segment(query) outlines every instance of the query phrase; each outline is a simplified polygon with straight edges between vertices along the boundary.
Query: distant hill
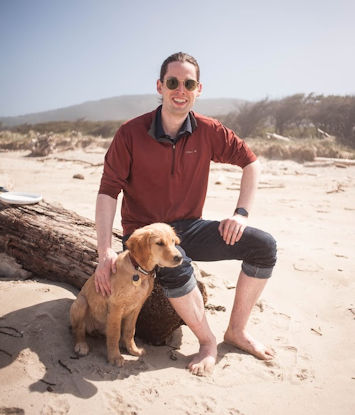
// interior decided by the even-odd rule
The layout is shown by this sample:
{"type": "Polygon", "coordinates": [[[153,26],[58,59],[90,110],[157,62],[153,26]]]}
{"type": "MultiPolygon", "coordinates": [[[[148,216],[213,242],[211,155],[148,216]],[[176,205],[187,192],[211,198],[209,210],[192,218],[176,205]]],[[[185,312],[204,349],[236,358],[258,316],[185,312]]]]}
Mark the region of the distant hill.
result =
{"type": "MultiPolygon", "coordinates": [[[[0,117],[0,121],[3,126],[14,126],[22,124],[29,124],[44,123],[54,121],[75,121],[79,119],[84,119],[90,121],[125,120],[129,119],[152,110],[160,104],[160,100],[158,95],[126,95],[85,102],[80,104],[42,112],[10,117],[0,117]]],[[[194,108],[195,111],[208,116],[216,116],[226,114],[236,109],[245,101],[231,98],[209,99],[200,98],[196,102],[194,108]]]]}

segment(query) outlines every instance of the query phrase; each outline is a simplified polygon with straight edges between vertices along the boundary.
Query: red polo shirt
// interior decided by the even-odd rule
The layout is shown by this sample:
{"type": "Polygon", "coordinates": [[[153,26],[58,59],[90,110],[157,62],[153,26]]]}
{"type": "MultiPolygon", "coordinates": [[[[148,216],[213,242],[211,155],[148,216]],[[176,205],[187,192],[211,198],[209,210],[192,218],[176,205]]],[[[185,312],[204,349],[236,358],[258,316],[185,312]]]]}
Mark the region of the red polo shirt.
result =
{"type": "Polygon", "coordinates": [[[206,196],[210,165],[210,161],[233,164],[242,168],[256,160],[256,156],[245,143],[231,130],[223,126],[219,121],[191,112],[189,116],[192,124],[192,133],[187,132],[175,142],[155,137],[156,110],[126,122],[122,125],[116,133],[106,155],[99,193],[108,195],[115,199],[122,190],[123,198],[121,210],[123,233],[128,234],[142,226],[156,222],[164,222],[169,223],[177,220],[198,218],[202,217],[202,211],[206,196]]]}

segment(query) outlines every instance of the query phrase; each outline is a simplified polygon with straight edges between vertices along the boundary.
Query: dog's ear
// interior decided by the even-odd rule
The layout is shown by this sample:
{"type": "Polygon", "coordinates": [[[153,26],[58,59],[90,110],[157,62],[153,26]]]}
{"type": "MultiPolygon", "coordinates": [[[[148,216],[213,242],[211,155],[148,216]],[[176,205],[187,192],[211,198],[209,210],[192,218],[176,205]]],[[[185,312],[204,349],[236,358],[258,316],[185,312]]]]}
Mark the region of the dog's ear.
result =
{"type": "Polygon", "coordinates": [[[126,243],[127,248],[140,265],[144,267],[144,264],[148,263],[151,256],[151,232],[147,230],[143,231],[138,230],[133,233],[129,238],[126,243]]]}
{"type": "Polygon", "coordinates": [[[175,245],[179,245],[181,243],[180,239],[177,235],[174,228],[173,230],[172,228],[173,235],[173,239],[175,243],[175,245]]]}
{"type": "Polygon", "coordinates": [[[174,228],[170,226],[167,228],[171,228],[169,230],[170,235],[169,235],[172,239],[174,241],[175,245],[179,245],[181,242],[180,238],[178,237],[174,228]]]}

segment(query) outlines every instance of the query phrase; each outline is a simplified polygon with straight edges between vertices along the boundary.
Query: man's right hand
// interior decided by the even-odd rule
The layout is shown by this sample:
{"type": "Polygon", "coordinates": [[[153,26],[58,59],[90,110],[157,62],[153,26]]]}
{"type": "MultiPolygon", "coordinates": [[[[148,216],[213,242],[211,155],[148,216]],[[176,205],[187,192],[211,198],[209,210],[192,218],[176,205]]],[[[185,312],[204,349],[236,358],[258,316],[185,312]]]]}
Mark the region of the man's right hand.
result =
{"type": "Polygon", "coordinates": [[[116,253],[113,249],[109,248],[103,257],[99,258],[99,262],[96,269],[95,274],[95,284],[96,292],[100,293],[104,296],[109,296],[111,293],[111,285],[110,280],[111,272],[114,273],[116,272],[116,260],[118,255],[116,253]]]}

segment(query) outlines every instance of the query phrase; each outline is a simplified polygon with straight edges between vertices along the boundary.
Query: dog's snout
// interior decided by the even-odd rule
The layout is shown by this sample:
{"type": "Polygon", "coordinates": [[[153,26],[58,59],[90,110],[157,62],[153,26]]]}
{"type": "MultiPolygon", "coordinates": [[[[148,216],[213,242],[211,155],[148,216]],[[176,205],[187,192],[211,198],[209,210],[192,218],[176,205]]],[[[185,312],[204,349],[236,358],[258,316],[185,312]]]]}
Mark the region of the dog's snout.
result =
{"type": "Polygon", "coordinates": [[[180,255],[175,255],[174,258],[174,262],[176,263],[180,263],[182,260],[182,256],[180,255]]]}

